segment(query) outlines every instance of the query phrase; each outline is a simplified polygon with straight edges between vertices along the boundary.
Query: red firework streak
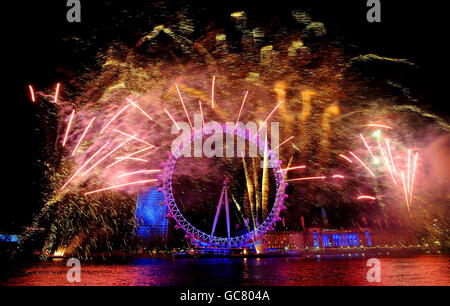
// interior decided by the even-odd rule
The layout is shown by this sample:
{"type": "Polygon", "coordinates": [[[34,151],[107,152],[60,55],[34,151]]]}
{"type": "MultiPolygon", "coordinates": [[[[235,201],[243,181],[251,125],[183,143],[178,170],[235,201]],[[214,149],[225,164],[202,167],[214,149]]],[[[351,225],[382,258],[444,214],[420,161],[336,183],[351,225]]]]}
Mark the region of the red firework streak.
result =
{"type": "Polygon", "coordinates": [[[353,163],[351,159],[350,159],[344,155],[343,154],[339,154],[339,158],[340,157],[351,163],[353,163]]]}
{"type": "Polygon", "coordinates": [[[99,160],[92,166],[81,175],[81,176],[85,176],[88,173],[105,159],[112,154],[117,150],[123,146],[128,142],[135,138],[134,136],[129,138],[117,146],[102,158],[99,160]]]}
{"type": "Polygon", "coordinates": [[[115,162],[107,166],[106,168],[109,168],[120,162],[124,160],[129,159],[133,156],[137,154],[147,150],[153,148],[153,146],[149,146],[149,147],[144,148],[135,152],[129,154],[124,157],[118,157],[118,160],[115,162]]]}
{"type": "Polygon", "coordinates": [[[372,200],[376,200],[376,198],[372,196],[362,195],[357,198],[358,200],[367,199],[372,200]]]}
{"type": "Polygon", "coordinates": [[[107,142],[98,150],[82,165],[68,180],[60,189],[61,190],[70,183],[73,179],[90,161],[106,147],[109,143],[110,142],[107,142]]]}
{"type": "Polygon", "coordinates": [[[294,179],[286,180],[286,182],[289,181],[296,181],[311,180],[315,180],[326,179],[326,177],[324,176],[320,176],[318,177],[308,177],[298,178],[294,179]]]}
{"type": "Polygon", "coordinates": [[[104,126],[100,132],[101,135],[115,119],[131,105],[129,104],[128,104],[123,108],[119,111],[119,112],[115,114],[109,122],[104,126]]]}
{"type": "Polygon", "coordinates": [[[260,127],[254,137],[254,138],[257,137],[260,131],[265,124],[268,120],[278,108],[281,104],[282,102],[283,101],[279,102],[276,106],[271,112],[268,116],[260,126],[260,127]]]}
{"type": "Polygon", "coordinates": [[[162,170],[158,169],[151,169],[147,170],[141,170],[128,173],[122,174],[116,177],[120,178],[118,177],[122,177],[138,174],[143,174],[150,173],[159,172],[162,170]]]}
{"type": "MultiPolygon", "coordinates": [[[[115,132],[119,133],[128,137],[133,137],[133,135],[131,135],[122,131],[115,129],[114,128],[114,132],[115,132]]],[[[134,137],[134,139],[145,144],[149,146],[153,146],[153,145],[143,140],[136,137],[134,137]]]]}
{"type": "Polygon", "coordinates": [[[146,113],[140,106],[130,99],[126,98],[127,101],[139,110],[148,118],[152,121],[154,121],[151,116],[146,113]]]}
{"type": "Polygon", "coordinates": [[[32,102],[35,102],[35,97],[34,90],[32,86],[33,85],[28,85],[28,86],[30,93],[30,97],[32,102]]]}
{"type": "Polygon", "coordinates": [[[205,124],[203,112],[202,107],[201,101],[199,99],[199,107],[202,119],[202,128],[204,128],[205,124]]]}
{"type": "Polygon", "coordinates": [[[238,123],[242,112],[243,107],[245,103],[248,93],[248,91],[245,92],[247,93],[245,93],[243,101],[241,105],[239,113],[237,118],[235,126],[236,124],[236,127],[238,123]]]}
{"type": "Polygon", "coordinates": [[[385,165],[389,172],[393,180],[394,184],[397,184],[392,171],[390,167],[389,162],[387,159],[386,155],[383,149],[382,148],[380,143],[378,143],[379,148],[385,163],[385,165]]]}
{"type": "Polygon", "coordinates": [[[115,189],[131,185],[140,184],[141,184],[158,181],[157,179],[153,179],[149,180],[145,180],[133,182],[117,185],[112,186],[96,190],[84,193],[86,195],[103,191],[113,189],[115,189]]]}
{"type": "Polygon", "coordinates": [[[211,96],[212,109],[214,109],[214,98],[215,82],[215,76],[214,74],[212,81],[211,96]]]}
{"type": "Polygon", "coordinates": [[[88,130],[92,124],[96,117],[93,117],[85,129],[78,142],[72,153],[72,156],[75,155],[76,152],[78,148],[85,136],[88,130]]]}
{"type": "Polygon", "coordinates": [[[364,137],[361,133],[360,136],[369,153],[375,162],[377,162],[377,160],[374,156],[371,150],[364,137]]]}
{"type": "Polygon", "coordinates": [[[307,167],[303,165],[301,166],[296,166],[284,169],[282,170],[287,171],[299,169],[303,169],[307,167]]]}
{"type": "Polygon", "coordinates": [[[60,83],[57,83],[56,87],[55,92],[53,103],[57,103],[59,94],[60,87],[60,83]]]}
{"type": "Polygon", "coordinates": [[[179,131],[180,129],[180,128],[176,122],[173,117],[169,112],[168,110],[164,108],[164,110],[169,117],[175,125],[176,126],[179,131]]]}
{"type": "Polygon", "coordinates": [[[272,149],[275,150],[281,146],[282,145],[286,143],[295,137],[293,136],[290,137],[274,148],[272,149]]]}
{"type": "Polygon", "coordinates": [[[191,122],[186,108],[181,94],[177,84],[176,82],[175,85],[179,98],[181,102],[186,115],[189,123],[191,127],[192,129],[193,127],[191,122]]]}
{"type": "Polygon", "coordinates": [[[70,117],[66,130],[65,136],[63,142],[63,147],[65,146],[67,139],[69,131],[71,127],[72,122],[75,112],[75,110],[73,110],[70,117]]]}
{"type": "Polygon", "coordinates": [[[350,151],[349,153],[357,160],[365,167],[363,168],[366,168],[371,175],[375,177],[375,175],[366,165],[362,160],[357,157],[354,153],[350,151]]]}

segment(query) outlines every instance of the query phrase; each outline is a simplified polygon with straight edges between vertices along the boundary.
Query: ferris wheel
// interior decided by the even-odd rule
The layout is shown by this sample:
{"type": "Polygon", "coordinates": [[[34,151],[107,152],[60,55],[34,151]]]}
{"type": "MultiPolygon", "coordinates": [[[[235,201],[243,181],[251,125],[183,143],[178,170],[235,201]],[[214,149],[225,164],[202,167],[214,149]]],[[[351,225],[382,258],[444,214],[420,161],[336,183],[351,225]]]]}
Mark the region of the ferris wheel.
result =
{"type": "Polygon", "coordinates": [[[199,229],[188,221],[180,210],[177,204],[172,186],[172,180],[176,164],[178,160],[182,155],[183,151],[198,139],[212,133],[206,128],[193,130],[191,134],[181,141],[179,147],[168,153],[168,158],[161,176],[163,184],[162,189],[169,212],[167,216],[173,218],[176,223],[176,227],[185,231],[185,238],[191,240],[193,243],[211,247],[228,248],[241,248],[251,246],[261,239],[267,231],[273,231],[275,222],[280,221],[280,212],[284,209],[285,189],[287,184],[284,180],[285,173],[281,167],[281,162],[270,149],[267,143],[262,141],[248,130],[235,126],[226,125],[221,127],[225,135],[235,135],[251,143],[259,148],[261,152],[267,151],[268,161],[274,175],[276,188],[274,201],[271,210],[261,224],[256,224],[253,229],[244,234],[232,234],[230,231],[230,226],[228,196],[228,178],[225,178],[214,219],[212,223],[212,229],[209,234],[199,229]],[[227,225],[227,237],[214,236],[218,219],[220,215],[222,205],[225,205],[225,210],[227,225]]]}

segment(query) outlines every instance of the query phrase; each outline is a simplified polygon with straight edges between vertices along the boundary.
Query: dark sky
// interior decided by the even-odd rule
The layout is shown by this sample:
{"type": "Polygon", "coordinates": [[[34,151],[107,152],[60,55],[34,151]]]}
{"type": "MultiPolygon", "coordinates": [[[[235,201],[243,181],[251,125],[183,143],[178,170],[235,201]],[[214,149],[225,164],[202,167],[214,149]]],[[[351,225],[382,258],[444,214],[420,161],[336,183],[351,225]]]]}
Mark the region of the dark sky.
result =
{"type": "MultiPolygon", "coordinates": [[[[54,1],[17,1],[13,4],[2,3],[2,75],[2,150],[4,154],[2,161],[6,168],[3,174],[6,182],[0,215],[0,230],[12,228],[29,223],[32,213],[40,205],[36,202],[37,186],[32,184],[39,172],[34,163],[42,142],[34,131],[40,127],[33,108],[29,103],[26,87],[30,82],[40,89],[52,86],[61,78],[61,69],[76,69],[91,60],[98,47],[105,46],[112,37],[130,43],[134,42],[133,22],[142,26],[142,20],[129,18],[123,21],[126,27],[119,30],[113,17],[120,18],[126,7],[132,14],[144,11],[150,7],[143,1],[106,1],[82,0],[82,24],[71,24],[66,21],[66,0],[54,1]],[[75,52],[61,39],[68,36],[91,37],[95,32],[97,44],[87,48],[85,52],[75,52]]],[[[446,58],[444,45],[449,38],[445,30],[446,20],[445,11],[440,1],[382,1],[382,22],[369,24],[366,20],[366,0],[321,1],[278,1],[195,1],[195,5],[191,4],[191,9],[195,12],[201,8],[206,8],[208,22],[226,23],[231,12],[244,9],[250,18],[266,20],[276,16],[288,16],[293,8],[304,9],[316,20],[324,22],[329,35],[357,46],[360,53],[374,53],[381,56],[407,58],[421,66],[421,90],[425,93],[423,103],[425,107],[448,118],[445,106],[446,79],[441,72],[445,70],[446,58]]],[[[186,1],[169,1],[168,7],[183,6],[186,1]]]]}

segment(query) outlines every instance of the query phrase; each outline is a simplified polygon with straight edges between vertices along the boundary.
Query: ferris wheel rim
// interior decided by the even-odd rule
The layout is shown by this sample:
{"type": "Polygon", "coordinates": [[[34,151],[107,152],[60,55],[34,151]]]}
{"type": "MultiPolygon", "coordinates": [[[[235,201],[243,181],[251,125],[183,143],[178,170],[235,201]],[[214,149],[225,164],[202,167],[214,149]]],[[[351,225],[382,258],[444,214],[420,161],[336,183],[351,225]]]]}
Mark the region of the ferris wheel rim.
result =
{"type": "MultiPolygon", "coordinates": [[[[200,130],[196,130],[190,134],[189,139],[183,139],[180,143],[184,146],[176,149],[175,152],[168,152],[170,155],[162,174],[164,201],[169,210],[168,216],[174,219],[177,225],[185,231],[187,238],[216,247],[230,248],[231,247],[243,247],[251,245],[255,243],[268,231],[272,228],[273,224],[277,222],[281,211],[284,207],[285,190],[286,184],[284,180],[285,174],[280,165],[281,161],[277,158],[274,162],[272,152],[267,144],[267,153],[270,158],[270,162],[275,176],[276,186],[276,196],[271,210],[262,223],[248,233],[241,235],[228,238],[215,236],[208,234],[198,229],[189,222],[180,211],[176,203],[172,187],[172,177],[177,160],[179,159],[184,148],[192,143],[198,138],[208,134],[209,131],[203,128],[200,130]]],[[[235,126],[231,128],[228,126],[222,126],[222,131],[226,134],[232,134],[243,138],[256,145],[264,150],[266,144],[248,130],[235,126]],[[254,143],[255,137],[257,141],[254,143]]]]}

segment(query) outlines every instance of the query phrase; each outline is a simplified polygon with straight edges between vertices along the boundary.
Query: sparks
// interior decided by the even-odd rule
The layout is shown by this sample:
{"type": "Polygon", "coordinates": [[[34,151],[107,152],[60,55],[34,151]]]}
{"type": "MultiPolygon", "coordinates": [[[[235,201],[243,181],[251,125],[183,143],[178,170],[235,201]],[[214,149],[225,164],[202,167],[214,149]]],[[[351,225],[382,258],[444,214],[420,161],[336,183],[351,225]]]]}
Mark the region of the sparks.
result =
{"type": "Polygon", "coordinates": [[[382,155],[383,159],[385,163],[385,165],[388,170],[390,174],[392,179],[393,179],[394,184],[397,184],[393,174],[391,168],[389,164],[389,162],[383,149],[380,143],[378,143],[378,146],[382,155]]]}
{"type": "Polygon", "coordinates": [[[303,165],[301,166],[297,166],[284,169],[282,170],[285,171],[286,171],[298,169],[303,169],[307,167],[303,165]]]}
{"type": "Polygon", "coordinates": [[[141,170],[133,172],[127,173],[117,176],[118,177],[123,177],[133,175],[135,174],[148,173],[160,172],[162,170],[156,169],[151,169],[149,170],[141,170]]]}
{"type": "Polygon", "coordinates": [[[396,170],[393,158],[391,152],[389,141],[389,139],[386,139],[386,145],[388,149],[389,156],[391,161],[392,167],[394,173],[397,173],[396,170]]]}
{"type": "Polygon", "coordinates": [[[153,146],[149,146],[149,147],[144,148],[135,152],[129,154],[124,157],[119,157],[117,161],[107,166],[106,168],[109,168],[118,163],[126,159],[128,159],[133,156],[149,149],[153,148],[153,146]]]}
{"type": "Polygon", "coordinates": [[[282,145],[294,138],[294,136],[292,136],[290,137],[277,146],[273,149],[271,150],[276,150],[278,148],[282,145]]]}
{"type": "Polygon", "coordinates": [[[157,181],[157,179],[152,179],[150,180],[146,180],[134,182],[112,186],[100,189],[85,193],[85,195],[86,195],[103,191],[113,189],[115,189],[131,185],[148,183],[157,181]]]}
{"type": "Polygon", "coordinates": [[[152,121],[154,121],[151,116],[148,115],[140,106],[130,99],[126,98],[127,101],[142,112],[144,115],[152,121]]]}
{"type": "Polygon", "coordinates": [[[35,102],[35,97],[34,90],[32,86],[33,85],[28,85],[28,86],[30,93],[30,97],[32,102],[35,102]]]}
{"type": "Polygon", "coordinates": [[[169,112],[168,110],[164,108],[164,110],[169,117],[175,125],[176,126],[179,131],[180,129],[180,128],[176,122],[173,117],[169,112]]]}
{"type": "Polygon", "coordinates": [[[140,158],[130,157],[126,158],[128,157],[117,157],[114,159],[119,160],[127,159],[137,161],[148,162],[148,160],[140,158]]]}
{"type": "Polygon", "coordinates": [[[376,198],[372,196],[365,195],[361,195],[363,196],[359,196],[357,199],[359,200],[366,199],[372,200],[376,200],[376,198]]]}
{"type": "Polygon", "coordinates": [[[96,117],[93,117],[85,129],[78,142],[72,153],[72,156],[74,156],[78,148],[85,136],[88,130],[92,124],[96,117]]]}
{"type": "Polygon", "coordinates": [[[90,161],[106,147],[109,143],[110,142],[107,142],[98,150],[82,165],[68,180],[60,189],[61,190],[70,183],[70,182],[90,161]]]}
{"type": "Polygon", "coordinates": [[[178,87],[177,83],[175,83],[175,86],[179,97],[181,102],[186,115],[189,123],[191,127],[192,129],[193,127],[191,122],[186,108],[181,94],[178,87]]]}
{"type": "Polygon", "coordinates": [[[60,87],[60,83],[57,83],[55,91],[55,95],[54,98],[53,103],[57,103],[59,93],[60,87]]]}
{"type": "Polygon", "coordinates": [[[279,102],[269,115],[260,126],[259,130],[257,132],[254,137],[254,138],[257,137],[257,136],[262,128],[266,123],[268,120],[278,108],[281,104],[282,102],[283,101],[279,102]]]}
{"type": "Polygon", "coordinates": [[[411,206],[412,201],[413,187],[414,182],[415,178],[416,166],[417,165],[418,153],[416,153],[414,159],[413,169],[412,176],[411,185],[410,194],[410,198],[409,203],[411,206]]]}
{"type": "Polygon", "coordinates": [[[407,190],[409,194],[410,191],[410,167],[411,155],[411,151],[412,150],[408,149],[407,168],[407,190]]]}
{"type": "Polygon", "coordinates": [[[344,179],[344,176],[342,175],[336,174],[331,177],[333,178],[339,178],[344,179]]]}
{"type": "Polygon", "coordinates": [[[361,133],[360,135],[361,139],[363,140],[364,144],[366,147],[371,156],[374,160],[376,162],[378,161],[374,156],[364,137],[361,133]]]}
{"type": "Polygon", "coordinates": [[[75,112],[75,110],[73,109],[67,126],[66,128],[66,132],[63,140],[63,144],[62,146],[64,147],[66,143],[69,131],[71,127],[72,122],[75,112]]]}
{"type": "Polygon", "coordinates": [[[354,153],[350,151],[349,153],[363,165],[368,171],[371,175],[375,177],[375,175],[366,165],[362,160],[357,157],[354,153]]]}
{"type": "Polygon", "coordinates": [[[353,163],[351,159],[350,159],[344,155],[343,154],[339,154],[339,158],[340,157],[346,160],[351,163],[353,163]]]}
{"type": "Polygon", "coordinates": [[[115,114],[109,122],[104,126],[100,132],[101,135],[115,119],[131,105],[129,104],[128,104],[123,108],[119,111],[119,112],[115,114]]]}
{"type": "Polygon", "coordinates": [[[202,119],[202,127],[203,129],[205,125],[203,112],[202,107],[201,101],[199,99],[199,107],[202,119]]]}
{"type": "Polygon", "coordinates": [[[215,83],[215,76],[214,74],[212,81],[211,96],[212,109],[214,109],[214,99],[215,83]]]}
{"type": "MultiPolygon", "coordinates": [[[[128,137],[133,137],[133,135],[131,135],[125,132],[115,129],[112,131],[119,133],[128,137]]],[[[145,144],[149,146],[153,146],[153,145],[143,140],[136,137],[134,137],[134,139],[145,144]]]]}
{"type": "Polygon", "coordinates": [[[244,96],[243,101],[241,105],[239,113],[237,118],[235,126],[236,124],[236,127],[238,123],[241,115],[242,110],[246,100],[248,93],[248,92],[247,90],[244,96]]]}
{"type": "Polygon", "coordinates": [[[404,172],[402,171],[401,170],[401,174],[403,186],[405,197],[405,199],[408,210],[409,212],[409,206],[408,199],[407,188],[405,182],[404,172]]]}
{"type": "Polygon", "coordinates": [[[392,128],[386,125],[378,124],[366,124],[368,125],[364,125],[370,127],[383,128],[388,129],[392,129],[392,128]]]}
{"type": "Polygon", "coordinates": [[[326,177],[324,176],[320,176],[318,177],[306,177],[293,179],[287,180],[285,181],[298,181],[309,180],[313,180],[326,179],[326,177]]]}
{"type": "Polygon", "coordinates": [[[128,142],[135,138],[134,136],[129,138],[117,146],[102,158],[99,160],[92,166],[81,175],[81,176],[85,176],[88,173],[99,164],[109,156],[128,142]]]}

